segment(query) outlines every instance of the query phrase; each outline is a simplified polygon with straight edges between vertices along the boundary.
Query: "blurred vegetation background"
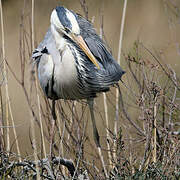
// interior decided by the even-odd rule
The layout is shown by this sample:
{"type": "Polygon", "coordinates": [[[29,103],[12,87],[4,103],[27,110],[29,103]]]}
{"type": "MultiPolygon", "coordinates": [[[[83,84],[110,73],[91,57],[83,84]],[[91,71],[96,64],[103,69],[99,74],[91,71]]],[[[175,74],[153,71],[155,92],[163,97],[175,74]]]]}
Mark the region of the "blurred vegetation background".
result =
{"type": "MultiPolygon", "coordinates": [[[[178,155],[180,123],[180,94],[179,89],[180,67],[180,0],[153,0],[149,1],[143,0],[129,0],[127,4],[125,23],[122,45],[121,65],[126,72],[122,79],[126,86],[119,82],[122,92],[123,104],[120,103],[118,118],[118,134],[115,139],[120,149],[116,151],[116,157],[121,156],[124,158],[113,163],[111,170],[115,167],[119,170],[116,164],[129,168],[132,173],[145,168],[147,164],[154,162],[153,147],[149,148],[148,142],[153,144],[154,130],[154,118],[157,122],[156,131],[159,134],[155,136],[158,142],[156,162],[163,162],[163,158],[159,159],[160,154],[160,149],[164,149],[164,155],[171,157],[172,159],[166,161],[163,173],[165,174],[167,166],[172,167],[172,171],[179,172],[179,159],[178,155]],[[128,116],[143,131],[141,135],[128,119],[128,116]],[[121,164],[126,162],[130,163],[127,165],[121,164]],[[148,159],[151,153],[153,157],[148,159]],[[157,107],[157,118],[155,113],[157,107]],[[167,150],[168,147],[173,149],[167,150]],[[123,107],[126,112],[123,112],[123,107]]],[[[4,36],[5,60],[3,58],[1,45],[0,65],[1,71],[0,81],[1,83],[1,103],[0,108],[1,132],[1,150],[7,151],[7,134],[10,135],[9,141],[10,145],[9,151],[17,153],[16,142],[18,138],[21,159],[33,156],[33,146],[31,130],[30,116],[31,106],[34,111],[37,122],[39,121],[37,95],[37,91],[40,96],[41,114],[44,130],[47,133],[42,137],[39,122],[35,124],[35,131],[37,144],[38,158],[44,157],[42,145],[42,138],[45,138],[45,143],[47,154],[49,146],[48,138],[49,128],[48,121],[51,115],[49,103],[38,88],[31,82],[34,77],[31,72],[32,69],[31,54],[33,47],[31,40],[31,21],[32,5],[30,0],[2,0],[4,27],[4,36]],[[10,110],[7,115],[6,96],[6,91],[5,84],[8,84],[9,94],[10,110]],[[7,62],[7,80],[4,83],[3,62],[7,62]],[[22,86],[27,88],[28,99],[22,86]],[[24,84],[18,83],[16,79],[23,80],[24,84]],[[17,137],[15,137],[13,129],[16,129],[17,137]],[[9,120],[8,128],[7,125],[7,117],[9,120]],[[12,117],[14,121],[14,126],[12,123],[12,117]]],[[[56,146],[55,155],[62,150],[65,151],[60,153],[63,158],[72,159],[77,163],[78,159],[78,153],[83,141],[83,149],[84,153],[81,157],[83,170],[87,168],[91,178],[99,171],[94,170],[94,166],[97,166],[100,172],[103,174],[101,165],[97,158],[93,143],[91,132],[91,123],[88,121],[89,117],[89,113],[84,103],[77,103],[76,110],[73,112],[74,102],[62,102],[57,105],[57,111],[61,114],[59,123],[60,129],[57,128],[57,133],[55,139],[56,146]],[[93,164],[90,171],[83,163],[83,161],[93,164]],[[71,135],[76,138],[79,145],[74,145],[71,135]],[[84,140],[83,130],[83,126],[87,126],[84,140]],[[68,122],[68,126],[72,134],[68,131],[64,119],[68,122]],[[58,137],[63,134],[64,139],[58,137]],[[62,147],[58,146],[61,141],[62,147]],[[73,148],[73,152],[69,149],[73,148]]],[[[88,7],[88,19],[92,21],[97,32],[99,35],[103,20],[103,25],[104,39],[114,56],[117,60],[122,13],[124,4],[124,0],[86,0],[85,8],[88,7]]],[[[34,6],[34,24],[35,48],[41,42],[50,24],[49,20],[51,12],[57,5],[61,5],[78,13],[85,16],[82,5],[83,1],[75,0],[36,0],[34,6]]],[[[107,139],[103,96],[100,94],[96,100],[96,115],[97,125],[100,132],[103,152],[107,166],[110,170],[109,158],[106,145],[107,139]]],[[[115,91],[112,87],[112,91],[108,93],[107,97],[109,125],[108,129],[111,137],[109,146],[113,148],[114,134],[114,119],[116,118],[115,103],[115,91]]],[[[96,175],[100,180],[103,176],[96,175]]],[[[120,172],[125,172],[123,168],[120,172]]],[[[2,41],[2,32],[0,37],[2,41]]]]}

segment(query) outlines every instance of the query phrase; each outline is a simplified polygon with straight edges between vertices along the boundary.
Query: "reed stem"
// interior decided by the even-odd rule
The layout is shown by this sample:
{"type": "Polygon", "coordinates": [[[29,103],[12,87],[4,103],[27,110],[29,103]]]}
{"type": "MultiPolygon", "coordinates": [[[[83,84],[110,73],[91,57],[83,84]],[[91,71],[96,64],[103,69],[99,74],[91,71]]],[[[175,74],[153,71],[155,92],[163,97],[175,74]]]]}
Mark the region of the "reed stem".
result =
{"type": "MultiPolygon", "coordinates": [[[[30,117],[31,121],[31,126],[32,136],[34,144],[34,149],[33,147],[34,152],[34,156],[36,164],[37,179],[40,180],[40,177],[38,163],[37,164],[38,160],[37,151],[37,146],[35,138],[36,138],[35,131],[35,122],[33,116],[33,114],[31,118],[30,117]]],[[[34,36],[34,0],[32,0],[32,10],[31,14],[32,12],[31,17],[31,32],[32,32],[31,36],[32,40],[31,38],[32,45],[32,49],[34,49],[34,43],[35,45],[34,36]]]]}
{"type": "MultiPolygon", "coordinates": [[[[122,46],[123,35],[125,20],[126,11],[127,5],[127,0],[124,0],[123,12],[122,17],[121,23],[120,34],[119,44],[118,53],[118,58],[117,60],[120,66],[121,62],[121,60],[120,62],[121,58],[122,46]]],[[[114,135],[116,138],[113,139],[115,139],[114,144],[113,146],[115,147],[112,149],[116,149],[116,142],[117,134],[118,130],[117,131],[118,126],[117,124],[119,120],[119,91],[117,87],[116,92],[116,114],[114,124],[114,135]]],[[[113,153],[113,157],[116,162],[116,160],[117,158],[115,153],[113,153]]]]}

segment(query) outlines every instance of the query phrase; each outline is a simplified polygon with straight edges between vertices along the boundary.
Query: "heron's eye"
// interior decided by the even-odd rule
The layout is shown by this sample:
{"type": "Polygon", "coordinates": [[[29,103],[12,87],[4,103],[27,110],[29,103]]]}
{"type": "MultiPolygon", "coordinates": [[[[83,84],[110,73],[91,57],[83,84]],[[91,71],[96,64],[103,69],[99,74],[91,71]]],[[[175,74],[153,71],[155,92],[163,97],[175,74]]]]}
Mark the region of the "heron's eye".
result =
{"type": "Polygon", "coordinates": [[[65,32],[68,33],[71,31],[66,27],[65,28],[65,32]]]}

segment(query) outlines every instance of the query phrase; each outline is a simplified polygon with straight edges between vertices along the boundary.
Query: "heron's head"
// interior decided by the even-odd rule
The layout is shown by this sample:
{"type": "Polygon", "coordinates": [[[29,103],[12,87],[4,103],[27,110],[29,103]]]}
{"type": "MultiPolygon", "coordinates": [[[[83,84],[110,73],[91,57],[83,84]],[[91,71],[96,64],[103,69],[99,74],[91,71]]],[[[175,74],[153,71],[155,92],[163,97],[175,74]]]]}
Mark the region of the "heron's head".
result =
{"type": "Polygon", "coordinates": [[[77,44],[79,45],[79,46],[89,58],[96,66],[98,69],[100,68],[98,64],[96,59],[87,46],[85,42],[80,34],[80,28],[77,19],[76,15],[72,12],[65,8],[60,6],[57,6],[53,11],[51,15],[51,25],[54,26],[55,30],[62,36],[64,35],[68,37],[77,44]]]}
{"type": "Polygon", "coordinates": [[[71,34],[80,35],[80,29],[77,21],[75,16],[72,12],[65,8],[60,6],[56,7],[53,11],[51,15],[51,24],[53,24],[58,32],[61,33],[62,33],[68,36],[71,34]]]}

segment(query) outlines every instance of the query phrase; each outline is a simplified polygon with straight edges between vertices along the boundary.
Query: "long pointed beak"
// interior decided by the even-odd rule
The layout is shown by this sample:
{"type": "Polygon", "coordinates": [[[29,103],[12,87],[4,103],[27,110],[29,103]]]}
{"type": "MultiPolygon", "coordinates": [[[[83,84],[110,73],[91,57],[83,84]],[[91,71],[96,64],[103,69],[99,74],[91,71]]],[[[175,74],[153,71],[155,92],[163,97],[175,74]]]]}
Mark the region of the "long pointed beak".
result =
{"type": "Polygon", "coordinates": [[[77,35],[79,36],[72,34],[71,35],[72,39],[76,42],[83,51],[88,57],[97,68],[100,69],[100,68],[99,64],[98,64],[96,59],[93,54],[92,54],[90,50],[87,46],[85,42],[82,37],[83,36],[77,35]]]}

